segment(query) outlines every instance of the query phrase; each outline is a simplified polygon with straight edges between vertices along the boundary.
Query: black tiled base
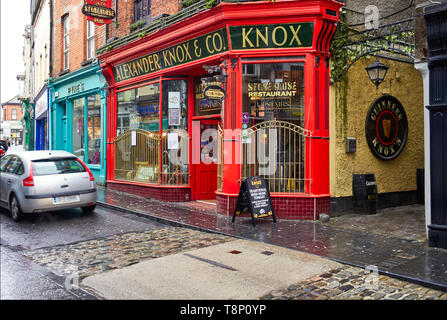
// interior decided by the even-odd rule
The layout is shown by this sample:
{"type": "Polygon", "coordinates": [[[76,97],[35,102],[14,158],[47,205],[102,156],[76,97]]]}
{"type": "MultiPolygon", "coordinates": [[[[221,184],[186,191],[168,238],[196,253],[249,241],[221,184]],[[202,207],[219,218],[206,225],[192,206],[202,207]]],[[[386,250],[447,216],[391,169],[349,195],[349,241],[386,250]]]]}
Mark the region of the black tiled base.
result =
{"type": "Polygon", "coordinates": [[[428,234],[429,240],[429,246],[432,247],[447,249],[447,229],[446,231],[436,230],[429,230],[428,234]]]}

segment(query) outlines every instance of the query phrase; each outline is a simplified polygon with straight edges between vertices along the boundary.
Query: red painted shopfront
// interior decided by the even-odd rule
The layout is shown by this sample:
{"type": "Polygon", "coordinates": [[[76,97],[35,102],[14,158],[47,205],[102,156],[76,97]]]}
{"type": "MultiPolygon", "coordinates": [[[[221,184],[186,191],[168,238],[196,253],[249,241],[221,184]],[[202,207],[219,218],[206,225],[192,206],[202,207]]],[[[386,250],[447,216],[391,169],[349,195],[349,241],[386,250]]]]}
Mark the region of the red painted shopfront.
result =
{"type": "Polygon", "coordinates": [[[341,3],[331,0],[222,3],[166,28],[108,51],[98,57],[109,88],[107,115],[107,182],[109,187],[167,201],[216,200],[218,213],[232,215],[242,179],[255,175],[262,175],[268,183],[277,217],[288,219],[316,219],[321,212],[330,212],[329,174],[329,46],[335,30],[341,3]]]}

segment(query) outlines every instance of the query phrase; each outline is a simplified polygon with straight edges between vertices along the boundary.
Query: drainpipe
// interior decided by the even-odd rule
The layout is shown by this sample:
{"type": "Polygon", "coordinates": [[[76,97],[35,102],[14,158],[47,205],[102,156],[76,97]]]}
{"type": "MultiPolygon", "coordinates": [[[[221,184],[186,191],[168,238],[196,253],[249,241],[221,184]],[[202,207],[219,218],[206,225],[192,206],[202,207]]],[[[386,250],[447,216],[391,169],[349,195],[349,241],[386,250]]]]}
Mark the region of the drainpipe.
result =
{"type": "Polygon", "coordinates": [[[49,0],[50,18],[50,40],[49,59],[49,73],[50,77],[53,77],[53,34],[54,20],[53,11],[54,9],[53,0],[49,0]]]}
{"type": "MultiPolygon", "coordinates": [[[[50,39],[49,62],[49,72],[50,80],[53,75],[53,36],[54,18],[53,13],[54,9],[54,5],[53,0],[49,0],[50,18],[50,39]]],[[[49,128],[48,132],[49,136],[49,149],[53,151],[53,106],[51,97],[53,96],[51,94],[52,90],[50,82],[52,81],[48,81],[48,94],[49,112],[48,116],[49,122],[49,128]]]]}

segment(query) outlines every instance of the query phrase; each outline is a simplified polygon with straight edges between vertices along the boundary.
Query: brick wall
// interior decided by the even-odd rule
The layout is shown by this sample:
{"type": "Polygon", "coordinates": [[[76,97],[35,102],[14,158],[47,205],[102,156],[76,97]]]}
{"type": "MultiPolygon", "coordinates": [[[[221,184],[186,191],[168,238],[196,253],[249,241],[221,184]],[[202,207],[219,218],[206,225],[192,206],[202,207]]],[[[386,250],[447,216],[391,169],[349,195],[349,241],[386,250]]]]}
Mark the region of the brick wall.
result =
{"type": "MultiPolygon", "coordinates": [[[[116,16],[110,24],[96,27],[95,44],[96,48],[104,46],[108,40],[115,38],[120,38],[130,34],[130,27],[134,22],[134,0],[117,0],[117,7],[112,1],[112,9],[115,9],[116,16]]],[[[152,18],[165,13],[171,15],[179,11],[182,7],[181,0],[152,0],[151,5],[151,14],[152,18]]]]}
{"type": "MultiPolygon", "coordinates": [[[[87,60],[86,30],[87,26],[87,17],[82,12],[83,0],[58,0],[54,2],[54,11],[53,15],[54,25],[53,30],[54,56],[52,77],[58,77],[63,70],[63,17],[68,15],[69,19],[70,34],[69,65],[69,71],[72,72],[82,67],[81,63],[87,60]]],[[[118,0],[116,8],[112,0],[112,9],[116,10],[116,17],[109,25],[95,25],[95,47],[98,48],[104,45],[108,39],[116,37],[122,37],[130,33],[130,24],[133,23],[133,0],[118,0]]]]}
{"type": "Polygon", "coordinates": [[[181,1],[179,0],[152,0],[151,7],[151,11],[152,17],[155,17],[161,14],[167,14],[171,15],[176,13],[182,8],[181,1]]]}
{"type": "Polygon", "coordinates": [[[53,34],[54,51],[53,72],[52,77],[58,77],[63,70],[63,17],[68,16],[69,22],[69,68],[70,72],[80,68],[82,62],[86,60],[86,16],[82,14],[83,0],[59,0],[54,2],[53,23],[54,21],[53,34]]]}
{"type": "MultiPolygon", "coordinates": [[[[325,197],[321,198],[289,197],[272,196],[271,199],[276,218],[280,219],[299,220],[319,220],[319,215],[323,213],[330,214],[330,197],[325,197]]],[[[217,212],[226,216],[233,216],[237,201],[237,197],[234,197],[222,195],[216,195],[217,212]]],[[[241,216],[249,217],[251,215],[243,213],[241,216]]]]}
{"type": "Polygon", "coordinates": [[[11,105],[4,104],[2,107],[2,120],[5,121],[19,121],[21,120],[23,115],[22,110],[20,105],[15,105],[11,104],[11,105]],[[13,120],[12,117],[12,110],[15,109],[17,110],[17,118],[13,120]]]}
{"type": "Polygon", "coordinates": [[[181,202],[190,201],[191,197],[191,188],[183,188],[161,187],[155,187],[148,185],[133,185],[135,184],[117,182],[109,181],[106,186],[111,189],[123,192],[134,194],[148,198],[169,202],[181,202]]]}
{"type": "Polygon", "coordinates": [[[116,18],[112,22],[112,23],[107,26],[107,30],[108,40],[115,37],[120,38],[130,33],[130,26],[133,22],[134,12],[134,1],[132,0],[124,1],[126,0],[119,0],[117,4],[117,8],[113,7],[114,10],[116,10],[116,18]]]}

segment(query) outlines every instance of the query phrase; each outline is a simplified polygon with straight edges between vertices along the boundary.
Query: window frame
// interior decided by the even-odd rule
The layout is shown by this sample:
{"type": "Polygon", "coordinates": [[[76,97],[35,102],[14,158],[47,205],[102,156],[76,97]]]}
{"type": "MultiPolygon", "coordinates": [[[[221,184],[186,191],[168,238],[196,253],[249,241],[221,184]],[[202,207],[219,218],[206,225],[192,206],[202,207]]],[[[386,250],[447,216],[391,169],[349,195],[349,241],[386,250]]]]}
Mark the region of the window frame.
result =
{"type": "Polygon", "coordinates": [[[86,57],[88,61],[89,60],[95,57],[95,24],[93,21],[87,20],[86,33],[86,47],[87,53],[86,57]]]}
{"type": "Polygon", "coordinates": [[[134,0],[134,22],[140,21],[140,20],[144,19],[148,22],[149,22],[147,18],[147,17],[151,18],[151,0],[134,0]],[[143,10],[145,3],[147,6],[147,11],[145,15],[143,10]]]}
{"type": "Polygon", "coordinates": [[[71,100],[71,121],[70,119],[71,125],[70,123],[71,131],[71,153],[75,154],[75,155],[83,161],[85,160],[86,153],[85,144],[85,135],[86,125],[85,118],[86,114],[86,109],[85,105],[87,102],[85,97],[81,97],[76,99],[71,100]],[[79,108],[75,105],[75,101],[82,101],[82,105],[83,106],[79,107],[80,111],[80,118],[76,118],[78,122],[82,117],[82,125],[79,127],[82,132],[81,139],[78,141],[81,143],[80,148],[79,148],[75,150],[75,148],[74,137],[77,135],[73,134],[73,133],[75,122],[74,124],[75,116],[75,108],[79,108]],[[83,150],[83,154],[78,154],[74,152],[77,150],[83,150]]]}
{"type": "Polygon", "coordinates": [[[13,155],[6,155],[0,159],[0,172],[5,173],[7,172],[4,170],[9,162],[13,157],[13,155]],[[5,161],[3,166],[5,167],[3,167],[1,166],[1,162],[4,161],[5,161]]]}
{"type": "Polygon", "coordinates": [[[187,166],[187,173],[184,172],[180,175],[188,176],[185,180],[186,182],[169,183],[164,182],[162,177],[163,171],[163,163],[162,159],[163,145],[163,141],[167,144],[166,132],[174,130],[184,129],[189,135],[190,115],[189,111],[190,103],[190,87],[188,78],[181,76],[165,76],[167,77],[155,78],[132,85],[119,88],[115,93],[115,97],[117,102],[116,113],[116,117],[114,127],[114,140],[129,131],[145,130],[158,136],[160,141],[158,147],[159,153],[157,166],[159,178],[157,182],[148,182],[135,179],[132,180],[117,178],[115,171],[116,169],[116,162],[115,162],[111,179],[115,181],[123,181],[159,187],[165,187],[188,188],[192,185],[188,175],[191,173],[191,167],[189,162],[187,166]],[[124,92],[156,84],[159,86],[158,98],[159,96],[158,104],[159,108],[158,115],[158,123],[159,123],[157,131],[149,131],[143,128],[133,129],[129,128],[118,132],[120,123],[123,123],[123,117],[120,117],[119,112],[119,108],[120,100],[118,95],[124,92]],[[164,97],[163,92],[168,92],[170,91],[163,90],[164,82],[173,81],[186,81],[186,90],[183,103],[186,107],[186,129],[182,128],[169,128],[169,111],[167,115],[168,118],[164,117],[163,111],[169,109],[169,105],[163,106],[166,97],[164,97]],[[163,130],[163,119],[167,119],[167,129],[163,130]]]}
{"type": "MultiPolygon", "coordinates": [[[[244,98],[244,77],[249,76],[260,77],[261,66],[257,67],[256,65],[267,64],[301,64],[303,74],[302,79],[302,88],[303,110],[302,124],[300,125],[294,124],[302,129],[307,130],[306,118],[308,110],[306,108],[307,95],[309,94],[309,90],[306,86],[306,75],[308,66],[304,56],[289,57],[264,57],[260,58],[256,57],[245,57],[241,59],[242,65],[241,79],[242,81],[242,101],[244,98]],[[249,69],[244,65],[250,65],[255,63],[254,70],[254,74],[246,72],[249,69]]],[[[287,167],[287,157],[277,160],[278,164],[284,163],[284,168],[288,169],[287,178],[283,177],[281,182],[277,185],[277,179],[275,175],[267,175],[267,177],[273,176],[272,182],[275,186],[278,185],[278,190],[270,189],[270,193],[276,195],[287,195],[308,194],[308,176],[307,167],[310,163],[307,158],[306,151],[305,148],[302,154],[302,162],[299,158],[297,163],[294,157],[293,165],[287,167]],[[302,170],[298,169],[298,175],[296,175],[296,169],[292,169],[295,165],[302,163],[302,170]],[[296,180],[292,187],[286,186],[287,184],[286,180],[296,180]],[[294,189],[298,180],[298,190],[294,189]],[[291,190],[293,187],[293,191],[287,191],[287,189],[291,190]]],[[[308,136],[302,135],[302,145],[305,147],[308,136]]],[[[289,119],[279,119],[275,118],[275,121],[294,123],[289,119]]],[[[277,152],[280,156],[286,149],[281,150],[281,146],[279,146],[277,152]]],[[[244,164],[241,165],[241,177],[244,177],[244,164]]],[[[270,179],[266,179],[268,184],[271,184],[270,179]]],[[[244,109],[244,105],[242,105],[243,112],[247,112],[244,109]]],[[[289,155],[289,161],[292,159],[289,155]]],[[[258,122],[255,126],[259,126],[258,122]]],[[[298,137],[298,142],[301,140],[298,137]]],[[[259,123],[265,122],[264,120],[259,123]]]]}
{"type": "MultiPolygon", "coordinates": [[[[84,106],[85,111],[84,112],[84,121],[85,125],[84,138],[86,140],[84,143],[86,149],[85,152],[86,159],[85,163],[93,166],[101,164],[101,156],[102,150],[101,146],[102,126],[101,97],[100,93],[93,93],[86,96],[84,106]],[[100,147],[98,163],[91,163],[89,158],[90,152],[89,153],[90,144],[89,144],[91,140],[89,134],[89,123],[90,119],[96,119],[99,123],[99,138],[92,140],[99,140],[100,147]],[[90,104],[89,106],[88,98],[92,96],[95,96],[97,100],[96,101],[100,103],[92,109],[90,104]],[[99,114],[97,116],[89,115],[89,110],[95,110],[97,106],[99,110],[99,114]]],[[[95,120],[91,123],[93,124],[93,132],[95,132],[94,128],[95,120]]]]}
{"type": "MultiPolygon", "coordinates": [[[[12,155],[8,162],[5,165],[5,167],[9,167],[7,166],[14,161],[18,161],[16,166],[12,172],[4,171],[1,172],[3,173],[17,175],[18,175],[17,172],[20,168],[22,166],[23,168],[23,162],[20,158],[20,157],[16,155],[12,155]]],[[[22,175],[25,173],[23,172],[21,175],[22,175]]]]}
{"type": "Polygon", "coordinates": [[[69,17],[70,16],[66,15],[62,17],[62,34],[63,64],[63,70],[69,70],[69,45],[70,25],[69,17]]]}

